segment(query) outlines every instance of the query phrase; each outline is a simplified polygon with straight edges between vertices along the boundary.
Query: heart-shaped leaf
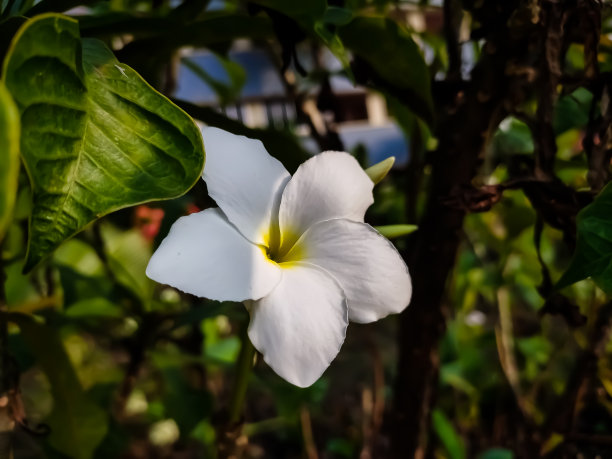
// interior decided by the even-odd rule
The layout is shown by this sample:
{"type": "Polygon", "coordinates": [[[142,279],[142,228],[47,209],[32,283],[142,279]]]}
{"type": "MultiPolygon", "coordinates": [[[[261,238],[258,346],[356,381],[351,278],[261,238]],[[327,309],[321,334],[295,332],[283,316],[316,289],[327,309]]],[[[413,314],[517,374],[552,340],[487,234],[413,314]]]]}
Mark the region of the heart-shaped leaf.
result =
{"type": "Polygon", "coordinates": [[[186,192],[200,176],[204,161],[204,151],[200,131],[189,116],[146,83],[134,70],[118,62],[110,50],[99,40],[80,38],[78,24],[75,20],[56,14],[40,15],[27,22],[15,36],[4,64],[4,79],[18,105],[21,115],[21,151],[32,183],[34,204],[31,219],[26,271],[93,220],[115,210],[148,201],[177,197],[186,192]]]}
{"type": "Polygon", "coordinates": [[[606,293],[612,294],[612,184],[608,184],[591,204],[585,207],[577,216],[577,245],[572,262],[557,284],[556,289],[563,288],[590,276],[606,293]]]}
{"type": "Polygon", "coordinates": [[[16,107],[10,95],[4,86],[0,83],[0,243],[11,220],[13,209],[17,193],[17,189],[19,168],[19,115],[16,107]]]}

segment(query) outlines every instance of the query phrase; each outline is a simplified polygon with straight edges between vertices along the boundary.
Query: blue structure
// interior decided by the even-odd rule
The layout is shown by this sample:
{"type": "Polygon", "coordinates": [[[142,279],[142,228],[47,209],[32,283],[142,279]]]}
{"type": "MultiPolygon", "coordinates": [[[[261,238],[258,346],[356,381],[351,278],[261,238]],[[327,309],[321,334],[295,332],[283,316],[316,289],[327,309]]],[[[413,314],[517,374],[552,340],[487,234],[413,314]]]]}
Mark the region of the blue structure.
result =
{"type": "MultiPolygon", "coordinates": [[[[277,70],[270,58],[263,50],[253,48],[247,50],[230,52],[229,59],[243,67],[246,73],[246,79],[236,103],[223,107],[214,89],[182,62],[179,70],[175,97],[199,104],[218,108],[232,118],[239,119],[249,124],[245,111],[260,107],[260,112],[265,115],[264,124],[295,124],[295,108],[292,101],[287,98],[284,87],[277,70]]],[[[373,164],[391,156],[396,156],[396,166],[402,166],[407,163],[409,156],[409,148],[403,133],[390,118],[386,118],[384,123],[373,125],[369,114],[366,119],[336,124],[338,131],[346,149],[350,151],[361,145],[367,149],[369,163],[373,164]]],[[[211,78],[222,85],[231,86],[231,79],[225,68],[221,59],[210,51],[198,51],[189,55],[188,59],[197,65],[211,78]]],[[[363,88],[356,88],[345,77],[335,76],[331,80],[332,89],[339,97],[361,95],[365,106],[367,94],[363,88]]],[[[304,146],[315,154],[319,151],[311,138],[304,138],[304,146]]],[[[332,68],[339,64],[332,57],[326,56],[325,64],[332,68]]]]}

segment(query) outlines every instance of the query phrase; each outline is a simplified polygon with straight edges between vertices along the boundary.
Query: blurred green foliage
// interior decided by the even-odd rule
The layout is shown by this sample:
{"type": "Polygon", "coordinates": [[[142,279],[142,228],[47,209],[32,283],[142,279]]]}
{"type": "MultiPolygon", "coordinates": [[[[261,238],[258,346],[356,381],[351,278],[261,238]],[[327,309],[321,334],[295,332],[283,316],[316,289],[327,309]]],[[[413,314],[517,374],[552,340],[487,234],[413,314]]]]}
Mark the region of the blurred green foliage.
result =
{"type": "MultiPolygon", "coordinates": [[[[204,156],[194,120],[259,139],[291,172],[309,155],[293,126],[254,128],[193,101],[169,100],[174,83],[173,67],[181,60],[216,93],[222,107],[236,101],[245,83],[246,72],[227,53],[236,40],[247,38],[270,52],[298,110],[311,89],[338,74],[381,94],[412,149],[410,165],[394,169],[375,188],[376,201],[366,216],[371,225],[384,225],[409,260],[415,235],[406,236],[427,207],[432,165],[438,157],[436,123],[449,114],[440,108],[447,92],[440,82],[451,65],[443,8],[432,2],[391,2],[386,0],[221,2],[219,9],[209,9],[210,1],[117,0],[107,1],[41,0],[3,0],[0,47],[5,57],[0,92],[0,268],[2,316],[10,357],[1,377],[18,380],[25,417],[15,430],[14,457],[83,458],[215,457],[228,432],[225,418],[241,343],[238,331],[249,318],[242,305],[207,301],[152,282],[144,274],[148,258],[178,216],[212,205],[199,178],[204,156]],[[68,154],[66,168],[38,161],[45,155],[69,153],[85,136],[82,117],[102,121],[118,118],[104,133],[121,133],[120,141],[139,158],[125,178],[115,171],[95,183],[76,220],[59,223],[70,188],[94,177],[68,154]],[[215,54],[231,78],[222,83],[180,53],[186,47],[206,48],[215,54]],[[303,93],[295,82],[303,49],[332,52],[343,66],[340,71],[304,64],[303,93]],[[128,143],[126,128],[150,139],[154,147],[128,143]],[[28,171],[18,168],[16,131],[21,135],[21,157],[28,171]],[[22,129],[15,115],[15,102],[21,113],[22,129]]],[[[554,176],[563,186],[587,196],[577,219],[576,252],[563,229],[543,220],[523,173],[540,147],[535,128],[538,94],[531,94],[490,129],[474,185],[497,189],[499,199],[481,212],[469,212],[463,222],[461,242],[443,300],[446,328],[436,353],[439,363],[436,401],[427,420],[429,457],[504,459],[520,457],[521,445],[535,443],[539,454],[609,454],[612,431],[612,346],[601,330],[609,305],[612,232],[609,185],[600,192],[591,182],[585,139],[608,142],[591,127],[606,117],[610,98],[598,86],[577,81],[589,66],[584,44],[570,43],[562,63],[564,75],[575,76],[560,89],[550,122],[556,146],[554,176]],[[557,426],[551,417],[570,409],[572,430],[557,426]]],[[[342,352],[322,378],[307,390],[286,384],[258,359],[248,390],[243,429],[235,442],[241,457],[317,457],[381,457],[390,456],[388,436],[397,390],[397,318],[350,328],[342,352]]],[[[491,54],[479,39],[481,3],[465,1],[458,26],[469,63],[476,64],[491,54]]],[[[605,9],[597,57],[601,73],[612,70],[612,19],[605,9]]],[[[92,136],[92,157],[102,160],[107,152],[101,136],[92,136]]],[[[310,134],[322,146],[328,140],[312,124],[310,134]]],[[[513,22],[524,17],[527,2],[519,2],[513,22]]],[[[297,113],[302,123],[309,114],[297,113]]]]}

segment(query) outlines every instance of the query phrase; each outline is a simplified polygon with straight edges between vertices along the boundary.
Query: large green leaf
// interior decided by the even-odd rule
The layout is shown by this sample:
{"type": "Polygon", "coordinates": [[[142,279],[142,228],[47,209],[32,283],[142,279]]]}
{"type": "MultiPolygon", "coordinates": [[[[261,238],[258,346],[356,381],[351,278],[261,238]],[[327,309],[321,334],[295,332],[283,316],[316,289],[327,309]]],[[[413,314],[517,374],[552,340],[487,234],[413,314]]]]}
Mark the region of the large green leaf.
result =
{"type": "Polygon", "coordinates": [[[204,161],[204,152],[200,131],[189,116],[152,88],[131,68],[119,63],[103,43],[94,39],[80,39],[77,22],[61,15],[50,14],[39,16],[27,22],[15,37],[4,64],[4,78],[20,109],[22,126],[21,151],[32,183],[34,204],[30,224],[30,236],[25,270],[29,270],[64,241],[72,236],[93,220],[114,210],[148,201],[176,197],[186,192],[200,176],[204,161]]]}
{"type": "Polygon", "coordinates": [[[91,401],[86,395],[70,361],[58,332],[51,327],[38,322],[31,316],[11,312],[8,319],[18,325],[23,338],[45,373],[49,381],[53,398],[53,409],[50,415],[46,420],[51,429],[49,443],[56,449],[69,457],[77,459],[87,459],[92,457],[95,450],[106,434],[108,423],[107,415],[104,410],[91,401]]]}
{"type": "Polygon", "coordinates": [[[429,71],[418,47],[411,37],[410,33],[391,19],[379,17],[357,17],[348,24],[339,28],[338,33],[345,47],[351,50],[356,57],[358,63],[355,67],[355,76],[358,82],[372,86],[395,97],[430,125],[433,123],[433,103],[431,93],[429,71]]]}
{"type": "Polygon", "coordinates": [[[17,193],[19,166],[19,113],[10,95],[4,86],[0,83],[0,242],[1,242],[12,216],[13,209],[17,193]]]}
{"type": "Polygon", "coordinates": [[[601,192],[595,200],[578,214],[577,221],[577,245],[572,262],[557,284],[557,288],[563,288],[590,276],[607,294],[612,294],[612,183],[609,183],[601,192]]]}

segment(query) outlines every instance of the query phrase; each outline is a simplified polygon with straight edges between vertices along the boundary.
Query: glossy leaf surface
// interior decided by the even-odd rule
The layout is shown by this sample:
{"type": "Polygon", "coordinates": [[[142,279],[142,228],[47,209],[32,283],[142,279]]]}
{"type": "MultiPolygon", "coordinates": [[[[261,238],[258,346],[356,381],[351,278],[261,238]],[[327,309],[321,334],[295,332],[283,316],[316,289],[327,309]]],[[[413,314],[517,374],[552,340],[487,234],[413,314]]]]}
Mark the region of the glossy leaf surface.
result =
{"type": "Polygon", "coordinates": [[[10,95],[4,86],[0,84],[0,243],[11,220],[14,205],[17,194],[17,190],[19,167],[19,115],[16,107],[10,95]]]}
{"type": "Polygon", "coordinates": [[[577,244],[573,259],[569,267],[557,284],[557,288],[563,288],[590,276],[607,294],[612,294],[612,185],[608,184],[602,191],[595,200],[578,214],[577,221],[577,244]]]}
{"type": "Polygon", "coordinates": [[[32,182],[34,200],[26,269],[30,269],[62,243],[98,217],[121,208],[152,200],[172,198],[185,193],[199,178],[204,162],[203,146],[199,130],[190,117],[151,87],[132,69],[118,62],[102,42],[92,39],[80,39],[77,21],[58,15],[42,15],[26,23],[15,37],[5,62],[4,72],[6,84],[16,100],[21,114],[22,130],[21,151],[32,182]]]}

